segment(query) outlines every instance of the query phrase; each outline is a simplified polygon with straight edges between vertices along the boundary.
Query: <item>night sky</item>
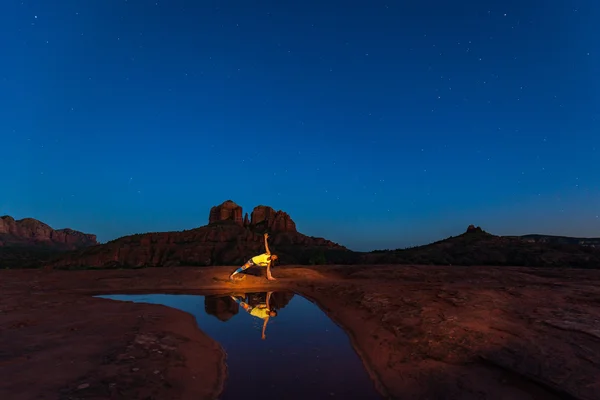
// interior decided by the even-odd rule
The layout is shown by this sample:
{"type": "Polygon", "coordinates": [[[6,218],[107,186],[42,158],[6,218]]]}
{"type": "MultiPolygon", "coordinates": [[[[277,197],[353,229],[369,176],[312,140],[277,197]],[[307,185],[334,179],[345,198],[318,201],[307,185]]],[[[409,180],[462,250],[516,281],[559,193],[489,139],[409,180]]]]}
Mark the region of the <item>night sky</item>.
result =
{"type": "Polygon", "coordinates": [[[98,235],[101,242],[132,233],[189,229],[206,224],[210,207],[231,198],[249,212],[262,203],[290,213],[301,233],[327,238],[357,250],[401,247],[426,243],[463,232],[470,223],[496,234],[536,233],[600,237],[600,0],[332,1],[328,0],[272,1],[3,0],[0,9],[0,121],[2,173],[0,188],[0,214],[40,219],[55,228],[69,227],[98,235]]]}

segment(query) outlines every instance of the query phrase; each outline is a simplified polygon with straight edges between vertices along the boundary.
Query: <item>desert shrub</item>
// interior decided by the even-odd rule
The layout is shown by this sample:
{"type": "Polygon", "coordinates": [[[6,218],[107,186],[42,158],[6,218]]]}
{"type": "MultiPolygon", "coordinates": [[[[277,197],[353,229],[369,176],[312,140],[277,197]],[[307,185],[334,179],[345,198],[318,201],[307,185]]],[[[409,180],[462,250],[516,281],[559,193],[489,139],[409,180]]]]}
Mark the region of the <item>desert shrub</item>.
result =
{"type": "Polygon", "coordinates": [[[312,265],[325,265],[327,262],[324,252],[324,251],[320,250],[316,250],[309,258],[309,264],[312,265]]]}

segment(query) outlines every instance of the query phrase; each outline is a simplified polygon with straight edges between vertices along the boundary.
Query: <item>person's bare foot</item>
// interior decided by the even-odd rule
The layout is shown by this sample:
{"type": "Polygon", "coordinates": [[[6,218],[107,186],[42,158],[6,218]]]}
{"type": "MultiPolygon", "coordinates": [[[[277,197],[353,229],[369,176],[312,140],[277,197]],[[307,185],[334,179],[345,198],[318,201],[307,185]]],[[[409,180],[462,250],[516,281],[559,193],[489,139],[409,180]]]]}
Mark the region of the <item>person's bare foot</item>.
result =
{"type": "Polygon", "coordinates": [[[270,281],[273,281],[278,280],[276,278],[272,277],[268,277],[266,278],[270,281]]]}

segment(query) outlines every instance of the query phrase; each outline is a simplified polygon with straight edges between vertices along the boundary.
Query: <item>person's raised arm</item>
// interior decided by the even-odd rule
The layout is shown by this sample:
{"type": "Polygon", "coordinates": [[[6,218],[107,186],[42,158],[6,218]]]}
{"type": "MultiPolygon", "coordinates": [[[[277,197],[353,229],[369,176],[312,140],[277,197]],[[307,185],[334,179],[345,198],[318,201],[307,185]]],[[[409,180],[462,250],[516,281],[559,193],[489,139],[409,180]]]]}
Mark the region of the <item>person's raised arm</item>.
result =
{"type": "Polygon", "coordinates": [[[270,317],[268,317],[264,319],[264,321],[262,329],[262,333],[261,337],[263,340],[266,339],[266,335],[265,334],[266,328],[269,318],[270,317]]]}
{"type": "Polygon", "coordinates": [[[271,281],[277,280],[273,277],[271,273],[271,266],[273,262],[273,260],[269,260],[267,266],[267,279],[271,281]]]}
{"type": "Polygon", "coordinates": [[[269,237],[268,233],[265,233],[264,236],[264,241],[266,252],[266,254],[271,254],[270,251],[268,244],[268,237],[269,237]]]}
{"type": "Polygon", "coordinates": [[[269,291],[267,294],[266,301],[266,306],[269,311],[271,310],[270,303],[270,298],[273,292],[269,291]]]}

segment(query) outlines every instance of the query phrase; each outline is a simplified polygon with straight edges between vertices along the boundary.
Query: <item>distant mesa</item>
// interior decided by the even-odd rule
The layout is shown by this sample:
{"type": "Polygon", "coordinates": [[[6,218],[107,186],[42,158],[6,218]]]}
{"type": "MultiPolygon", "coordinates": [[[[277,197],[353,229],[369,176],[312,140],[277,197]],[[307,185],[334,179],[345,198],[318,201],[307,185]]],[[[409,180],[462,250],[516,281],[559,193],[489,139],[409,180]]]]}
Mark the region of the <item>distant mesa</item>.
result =
{"type": "Polygon", "coordinates": [[[83,233],[69,228],[55,230],[46,224],[33,218],[27,218],[16,220],[10,216],[1,216],[0,221],[0,268],[32,268],[40,266],[63,252],[90,247],[98,244],[95,235],[83,233]]]}
{"type": "Polygon", "coordinates": [[[250,220],[247,213],[242,219],[243,212],[242,207],[231,200],[228,200],[219,205],[212,207],[209,214],[209,224],[218,223],[222,221],[231,221],[236,224],[254,231],[275,232],[297,232],[296,224],[287,213],[280,210],[276,211],[271,207],[262,205],[256,206],[251,213],[250,220]]]}
{"type": "Polygon", "coordinates": [[[20,220],[16,220],[10,216],[2,216],[0,219],[0,246],[25,246],[40,245],[52,247],[63,250],[73,250],[98,244],[96,235],[83,233],[69,228],[55,230],[48,225],[42,222],[32,218],[25,218],[20,220]]]}

